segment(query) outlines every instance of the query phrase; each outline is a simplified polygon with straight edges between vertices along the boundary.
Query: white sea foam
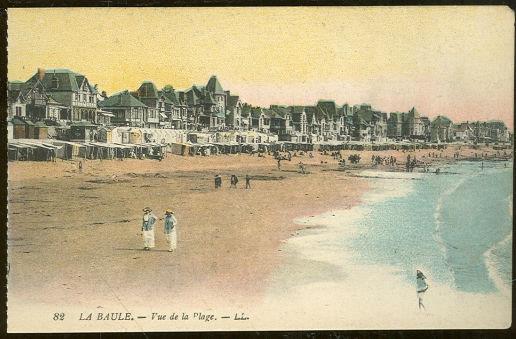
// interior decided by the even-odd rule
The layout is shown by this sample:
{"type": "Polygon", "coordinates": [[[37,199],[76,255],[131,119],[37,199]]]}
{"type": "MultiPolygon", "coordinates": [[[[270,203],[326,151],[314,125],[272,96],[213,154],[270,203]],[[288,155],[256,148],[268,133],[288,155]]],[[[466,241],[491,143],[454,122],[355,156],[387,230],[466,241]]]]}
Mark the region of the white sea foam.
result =
{"type": "Polygon", "coordinates": [[[512,282],[510,283],[504,280],[500,274],[495,258],[496,254],[493,252],[497,249],[503,246],[505,246],[510,242],[512,242],[513,236],[512,230],[505,238],[495,244],[486,251],[483,255],[485,264],[488,271],[488,275],[495,285],[498,290],[502,293],[507,296],[511,295],[512,282]]]}
{"type": "Polygon", "coordinates": [[[449,262],[448,252],[446,244],[442,237],[441,230],[441,226],[443,222],[442,217],[442,211],[444,199],[452,194],[466,181],[467,177],[463,176],[452,185],[445,191],[439,195],[434,212],[435,228],[433,235],[434,239],[438,245],[442,255],[445,263],[450,273],[451,282],[455,287],[455,281],[453,269],[449,262]]]}
{"type": "Polygon", "coordinates": [[[325,226],[322,230],[312,230],[300,232],[300,236],[291,238],[287,241],[287,246],[301,257],[305,259],[323,261],[341,267],[343,254],[342,241],[358,235],[366,230],[360,228],[358,221],[362,219],[371,212],[372,205],[386,200],[407,195],[413,190],[413,183],[408,180],[378,180],[372,181],[372,189],[362,196],[362,204],[346,210],[337,210],[331,211],[315,216],[301,218],[294,220],[297,224],[311,226],[325,226]]]}

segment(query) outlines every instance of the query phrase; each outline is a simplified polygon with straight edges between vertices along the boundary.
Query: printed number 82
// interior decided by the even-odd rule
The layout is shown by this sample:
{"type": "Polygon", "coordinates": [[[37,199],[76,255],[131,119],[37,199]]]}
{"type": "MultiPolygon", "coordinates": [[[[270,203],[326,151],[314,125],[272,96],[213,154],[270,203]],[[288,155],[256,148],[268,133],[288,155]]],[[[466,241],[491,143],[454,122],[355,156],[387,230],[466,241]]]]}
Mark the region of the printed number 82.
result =
{"type": "Polygon", "coordinates": [[[59,321],[57,320],[63,321],[65,316],[65,314],[63,313],[54,313],[53,318],[54,321],[59,321]]]}

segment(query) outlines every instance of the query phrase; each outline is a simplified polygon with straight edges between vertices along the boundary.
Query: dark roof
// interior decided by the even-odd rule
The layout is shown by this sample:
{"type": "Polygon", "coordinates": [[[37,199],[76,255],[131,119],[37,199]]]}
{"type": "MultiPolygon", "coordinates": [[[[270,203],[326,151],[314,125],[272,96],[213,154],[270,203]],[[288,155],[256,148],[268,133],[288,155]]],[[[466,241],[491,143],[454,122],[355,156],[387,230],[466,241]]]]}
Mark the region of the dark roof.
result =
{"type": "Polygon", "coordinates": [[[281,114],[275,109],[262,109],[264,115],[270,118],[280,119],[284,119],[284,116],[281,114]]]}
{"type": "Polygon", "coordinates": [[[21,89],[16,89],[12,90],[8,90],[8,98],[9,102],[13,102],[17,101],[20,96],[21,92],[22,92],[21,89]]]}
{"type": "Polygon", "coordinates": [[[18,91],[22,90],[25,86],[25,83],[21,81],[16,80],[14,81],[8,81],[8,89],[9,91],[14,90],[18,90],[18,91]]]}
{"type": "Polygon", "coordinates": [[[11,121],[13,125],[34,125],[30,120],[26,120],[23,118],[18,116],[14,116],[11,121]]]}
{"type": "Polygon", "coordinates": [[[391,112],[389,115],[389,120],[395,120],[397,122],[402,122],[403,120],[403,113],[399,112],[391,112]]]}
{"type": "Polygon", "coordinates": [[[291,112],[294,113],[301,113],[305,110],[305,106],[290,106],[291,112]]]}
{"type": "Polygon", "coordinates": [[[285,116],[291,114],[291,110],[287,107],[283,106],[272,105],[274,106],[271,106],[271,109],[275,111],[277,115],[278,115],[283,118],[287,117],[285,116]]]}
{"type": "Polygon", "coordinates": [[[227,103],[228,108],[235,107],[236,107],[237,104],[239,100],[239,96],[234,95],[230,95],[228,98],[227,103]]]}
{"type": "Polygon", "coordinates": [[[319,100],[317,104],[318,109],[326,116],[330,118],[333,118],[337,113],[337,106],[335,102],[330,100],[319,100]]]}
{"type": "Polygon", "coordinates": [[[446,125],[450,126],[452,125],[452,121],[448,118],[444,116],[437,116],[432,122],[433,125],[446,125]]]}
{"type": "Polygon", "coordinates": [[[173,105],[175,103],[162,91],[158,91],[158,95],[160,99],[163,99],[164,103],[171,104],[173,105]]]}
{"type": "Polygon", "coordinates": [[[164,88],[161,92],[161,94],[170,100],[173,104],[178,105],[180,101],[178,95],[173,88],[164,88]]]}
{"type": "Polygon", "coordinates": [[[65,106],[64,104],[54,99],[52,96],[48,95],[47,96],[47,104],[51,104],[65,106]]]}
{"type": "MultiPolygon", "coordinates": [[[[65,91],[78,91],[80,86],[84,80],[88,80],[82,75],[74,72],[67,69],[50,69],[45,71],[43,78],[41,81],[46,91],[56,91],[60,92],[65,91]],[[57,79],[58,86],[57,88],[53,88],[53,79],[57,79]]],[[[27,82],[29,84],[35,83],[39,78],[38,72],[30,78],[27,82]]],[[[92,87],[88,82],[89,91],[93,91],[92,87]]]]}
{"type": "Polygon", "coordinates": [[[148,81],[144,81],[137,91],[140,98],[158,98],[158,91],[156,87],[153,82],[148,81]]]}
{"type": "Polygon", "coordinates": [[[104,108],[115,107],[145,107],[147,106],[133,96],[127,90],[122,92],[115,94],[104,100],[99,102],[99,106],[104,108]]]}
{"type": "Polygon", "coordinates": [[[248,104],[244,104],[242,108],[241,116],[244,117],[248,117],[252,109],[252,106],[248,104]]]}
{"type": "Polygon", "coordinates": [[[206,86],[206,89],[211,92],[217,94],[225,94],[225,93],[220,83],[215,75],[213,75],[209,80],[206,86]]]}
{"type": "Polygon", "coordinates": [[[263,108],[257,107],[253,107],[250,112],[252,117],[255,118],[259,118],[263,112],[262,109],[263,108]]]}
{"type": "Polygon", "coordinates": [[[317,121],[319,117],[319,114],[317,114],[318,110],[319,109],[315,106],[306,106],[305,109],[307,120],[308,123],[312,123],[314,117],[315,115],[316,119],[317,121]]]}

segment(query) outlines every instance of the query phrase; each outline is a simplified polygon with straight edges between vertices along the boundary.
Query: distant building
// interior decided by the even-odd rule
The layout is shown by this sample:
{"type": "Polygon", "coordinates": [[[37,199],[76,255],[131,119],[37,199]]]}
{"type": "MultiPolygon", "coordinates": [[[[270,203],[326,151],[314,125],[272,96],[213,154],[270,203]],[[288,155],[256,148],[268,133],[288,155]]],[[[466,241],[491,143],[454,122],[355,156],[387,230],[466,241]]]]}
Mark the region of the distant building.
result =
{"type": "Polygon", "coordinates": [[[403,130],[403,113],[399,112],[391,112],[387,121],[387,136],[392,139],[401,139],[404,137],[403,130]]]}
{"type": "Polygon", "coordinates": [[[385,141],[387,137],[387,114],[379,111],[373,111],[370,105],[366,104],[362,104],[358,110],[354,112],[353,118],[354,126],[354,136],[355,140],[368,141],[385,141]]]}
{"type": "Polygon", "coordinates": [[[7,109],[8,117],[15,117],[13,116],[22,117],[26,117],[26,102],[25,98],[22,93],[24,83],[20,81],[15,81],[11,82],[8,82],[8,86],[7,109]]]}
{"type": "Polygon", "coordinates": [[[292,123],[293,131],[305,135],[310,132],[308,130],[307,115],[304,106],[290,106],[291,112],[292,123]]]}
{"type": "MultiPolygon", "coordinates": [[[[170,100],[164,96],[159,93],[156,87],[153,82],[148,81],[144,81],[140,86],[136,92],[134,96],[141,102],[147,106],[143,121],[144,123],[144,127],[152,128],[156,128],[160,127],[160,122],[166,123],[169,118],[165,113],[165,100],[170,107],[170,100]]],[[[168,121],[169,125],[170,127],[170,121],[168,121]]]]}
{"type": "Polygon", "coordinates": [[[169,118],[171,127],[177,129],[188,129],[188,121],[187,106],[180,92],[175,91],[172,86],[165,86],[160,93],[160,94],[169,99],[165,101],[166,110],[165,108],[166,115],[170,112],[169,118]]]}
{"type": "Polygon", "coordinates": [[[404,122],[406,130],[406,135],[411,139],[424,139],[423,126],[421,120],[421,116],[419,112],[413,106],[405,115],[404,122]]]}
{"type": "Polygon", "coordinates": [[[292,128],[291,114],[290,110],[284,106],[272,105],[270,109],[266,111],[266,116],[270,117],[270,126],[269,131],[274,134],[278,135],[279,140],[290,140],[291,138],[293,127],[292,128]]]}
{"type": "Polygon", "coordinates": [[[461,122],[463,123],[455,124],[453,130],[454,134],[454,138],[452,138],[456,141],[461,141],[465,142],[474,141],[475,137],[474,132],[474,130],[472,126],[469,122],[461,122]]]}
{"type": "Polygon", "coordinates": [[[145,127],[145,119],[147,108],[147,106],[136,98],[127,90],[113,95],[99,103],[100,108],[105,111],[111,112],[113,116],[111,119],[111,123],[116,126],[145,127]]]}
{"type": "Polygon", "coordinates": [[[97,96],[96,91],[85,76],[66,69],[53,69],[45,70],[39,69],[25,84],[27,94],[30,98],[31,102],[30,108],[27,113],[35,121],[55,118],[63,120],[95,122],[96,118],[97,104],[97,96]],[[46,109],[48,105],[54,107],[54,110],[46,109]]]}
{"type": "Polygon", "coordinates": [[[226,127],[238,130],[243,128],[242,123],[242,112],[243,104],[238,95],[231,95],[229,91],[227,91],[227,102],[226,119],[225,123],[226,127]]]}
{"type": "Polygon", "coordinates": [[[453,131],[452,127],[453,123],[450,119],[444,116],[437,116],[431,123],[431,142],[449,142],[453,140],[453,131]]]}

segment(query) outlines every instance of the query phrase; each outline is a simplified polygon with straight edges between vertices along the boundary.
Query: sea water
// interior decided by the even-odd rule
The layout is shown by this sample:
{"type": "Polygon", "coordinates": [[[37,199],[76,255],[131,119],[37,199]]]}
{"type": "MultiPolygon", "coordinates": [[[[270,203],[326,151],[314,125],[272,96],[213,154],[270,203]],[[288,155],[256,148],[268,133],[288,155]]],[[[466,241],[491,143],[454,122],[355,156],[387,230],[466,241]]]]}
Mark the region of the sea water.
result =
{"type": "Polygon", "coordinates": [[[301,231],[299,235],[288,240],[284,247],[288,264],[273,277],[271,288],[279,290],[320,281],[340,281],[361,265],[388,267],[396,275],[408,284],[415,284],[416,270],[421,270],[434,283],[445,285],[462,292],[479,293],[500,292],[510,294],[512,266],[512,163],[493,162],[461,162],[456,164],[441,167],[441,174],[385,172],[369,170],[361,172],[372,184],[372,189],[363,196],[361,204],[348,210],[333,211],[296,220],[297,223],[309,226],[322,226],[301,231]]]}
{"type": "Polygon", "coordinates": [[[441,174],[426,174],[409,183],[401,181],[395,184],[401,189],[405,186],[411,186],[407,195],[390,197],[370,203],[370,213],[357,221],[360,229],[368,229],[349,241],[343,246],[352,246],[360,261],[388,264],[399,268],[407,281],[414,281],[416,269],[420,269],[434,281],[446,283],[461,291],[483,293],[510,289],[512,270],[512,163],[507,166],[500,162],[485,162],[483,168],[480,162],[462,162],[455,165],[441,168],[441,174]]]}
{"type": "Polygon", "coordinates": [[[373,170],[361,171],[359,175],[369,182],[371,187],[361,198],[360,204],[345,210],[334,210],[318,215],[304,217],[294,221],[307,227],[287,240],[282,247],[283,258],[282,263],[269,278],[261,315],[274,314],[270,321],[280,328],[347,328],[351,329],[382,328],[507,328],[511,321],[512,230],[512,163],[484,162],[483,169],[480,162],[461,162],[456,164],[441,167],[441,174],[427,173],[384,172],[373,170]],[[416,292],[416,269],[423,271],[431,288],[425,293],[425,311],[419,310],[416,292]],[[297,321],[277,321],[290,312],[295,312],[297,321]]]}

